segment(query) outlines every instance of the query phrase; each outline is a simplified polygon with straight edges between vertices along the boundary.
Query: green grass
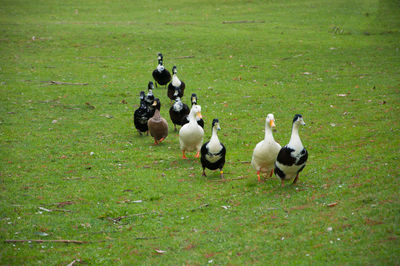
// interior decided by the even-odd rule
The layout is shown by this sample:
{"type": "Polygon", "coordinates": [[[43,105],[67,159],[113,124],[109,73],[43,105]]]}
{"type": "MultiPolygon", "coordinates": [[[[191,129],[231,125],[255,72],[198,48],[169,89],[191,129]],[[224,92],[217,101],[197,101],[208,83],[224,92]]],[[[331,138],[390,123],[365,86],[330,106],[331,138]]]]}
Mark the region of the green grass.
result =
{"type": "MultiPolygon", "coordinates": [[[[40,264],[65,265],[75,260],[88,264],[204,265],[209,264],[398,264],[400,251],[399,151],[400,71],[400,25],[398,1],[341,1],[117,1],[3,1],[0,6],[0,151],[0,264],[40,264]],[[220,139],[227,147],[226,182],[220,182],[218,172],[207,171],[208,177],[202,177],[200,162],[192,157],[186,161],[181,160],[178,138],[170,122],[170,135],[160,146],[154,146],[151,138],[138,136],[132,122],[133,110],[137,108],[139,91],[146,89],[156,62],[157,51],[163,53],[166,67],[179,66],[179,76],[187,85],[183,99],[186,104],[192,91],[198,94],[205,122],[205,140],[210,139],[212,118],[219,118],[221,126],[220,139]],[[301,113],[307,125],[299,131],[310,157],[298,185],[281,187],[277,177],[269,178],[259,184],[250,163],[253,148],[264,137],[264,123],[267,113],[274,113],[277,127],[274,138],[284,146],[289,140],[293,114],[301,113]],[[5,243],[5,239],[70,239],[90,242],[82,244],[48,243],[5,243]],[[85,83],[89,85],[50,85],[48,81],[85,83]],[[224,21],[253,21],[257,23],[222,24],[224,21]],[[47,212],[38,207],[63,211],[47,212]],[[167,251],[159,255],[156,250],[167,251]]],[[[161,114],[169,121],[169,100],[164,89],[158,88],[154,93],[162,102],[161,114]]]]}

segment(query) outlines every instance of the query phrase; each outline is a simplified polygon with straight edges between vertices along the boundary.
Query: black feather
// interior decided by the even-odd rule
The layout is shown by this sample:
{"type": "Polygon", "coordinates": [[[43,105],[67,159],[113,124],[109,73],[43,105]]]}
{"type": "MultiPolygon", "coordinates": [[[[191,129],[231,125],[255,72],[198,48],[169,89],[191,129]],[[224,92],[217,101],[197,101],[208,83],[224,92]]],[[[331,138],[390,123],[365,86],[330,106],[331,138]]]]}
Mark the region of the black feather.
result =
{"type": "Polygon", "coordinates": [[[306,149],[304,147],[302,151],[301,151],[299,160],[296,163],[296,165],[300,165],[304,164],[307,161],[308,157],[308,153],[306,149]]]}
{"type": "Polygon", "coordinates": [[[182,98],[184,94],[185,84],[182,80],[180,86],[176,87],[172,85],[172,81],[170,84],[169,82],[168,88],[167,95],[171,100],[175,100],[178,97],[182,98]]]}
{"type": "Polygon", "coordinates": [[[291,166],[295,163],[296,159],[297,158],[292,157],[291,154],[291,153],[295,150],[286,146],[284,146],[279,152],[277,157],[277,161],[282,164],[287,166],[291,166]]]}
{"type": "Polygon", "coordinates": [[[171,80],[171,75],[168,70],[164,68],[164,70],[160,72],[157,69],[153,71],[152,75],[157,84],[161,85],[165,85],[169,83],[171,80]]]}
{"type": "Polygon", "coordinates": [[[140,94],[140,104],[139,108],[135,110],[134,115],[134,119],[133,117],[135,127],[138,131],[141,134],[148,131],[148,127],[147,122],[152,116],[155,112],[151,110],[150,109],[145,100],[144,92],[142,91],[140,94]]]}
{"type": "Polygon", "coordinates": [[[214,154],[210,153],[208,149],[207,148],[207,144],[210,142],[207,142],[203,144],[200,151],[201,157],[201,162],[203,169],[208,168],[206,169],[214,170],[218,169],[222,170],[225,163],[226,148],[225,147],[221,142],[222,149],[219,152],[214,154]],[[213,163],[211,162],[206,159],[206,155],[213,156],[220,156],[221,158],[217,161],[213,163]]]}
{"type": "Polygon", "coordinates": [[[190,110],[188,106],[182,102],[181,103],[180,99],[176,101],[172,107],[171,105],[169,112],[172,123],[173,121],[174,126],[178,125],[182,126],[187,123],[187,117],[190,112],[190,110]],[[175,104],[182,104],[182,109],[180,110],[179,111],[174,109],[175,104]]]}

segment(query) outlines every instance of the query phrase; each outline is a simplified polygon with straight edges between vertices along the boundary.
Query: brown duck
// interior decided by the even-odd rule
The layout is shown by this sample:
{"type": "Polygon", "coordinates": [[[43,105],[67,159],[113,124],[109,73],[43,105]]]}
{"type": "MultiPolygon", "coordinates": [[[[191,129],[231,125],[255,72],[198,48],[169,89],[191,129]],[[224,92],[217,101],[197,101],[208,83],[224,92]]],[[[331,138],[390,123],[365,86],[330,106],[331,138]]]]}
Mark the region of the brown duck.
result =
{"type": "Polygon", "coordinates": [[[157,97],[152,104],[155,108],[155,112],[153,116],[153,117],[148,120],[148,126],[151,136],[154,137],[155,144],[158,144],[162,142],[168,135],[168,125],[167,121],[163,118],[161,117],[160,112],[161,105],[160,101],[157,97]]]}

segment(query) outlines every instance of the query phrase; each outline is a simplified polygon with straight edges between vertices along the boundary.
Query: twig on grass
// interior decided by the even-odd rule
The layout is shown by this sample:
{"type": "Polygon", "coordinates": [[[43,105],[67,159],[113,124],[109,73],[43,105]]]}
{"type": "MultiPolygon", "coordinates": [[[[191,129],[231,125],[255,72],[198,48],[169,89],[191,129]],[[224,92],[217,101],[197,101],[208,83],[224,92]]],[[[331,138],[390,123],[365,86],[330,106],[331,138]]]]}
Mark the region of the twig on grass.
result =
{"type": "Polygon", "coordinates": [[[151,211],[153,212],[141,213],[135,214],[122,216],[114,218],[108,217],[99,217],[102,219],[106,219],[115,223],[117,223],[121,221],[123,219],[131,217],[142,216],[156,213],[159,214],[159,213],[155,211],[151,211]]]}
{"type": "Polygon", "coordinates": [[[71,212],[73,211],[62,209],[49,209],[42,207],[38,207],[40,210],[48,212],[54,212],[58,211],[59,212],[71,212]]]}
{"type": "Polygon", "coordinates": [[[223,21],[222,24],[232,24],[247,23],[265,23],[265,21],[263,20],[259,21],[251,20],[252,21],[246,20],[243,20],[239,21],[223,21]]]}
{"type": "Polygon", "coordinates": [[[76,263],[79,263],[80,261],[78,258],[77,260],[73,260],[72,262],[67,265],[68,266],[72,266],[76,263]]]}
{"type": "Polygon", "coordinates": [[[249,164],[252,162],[250,161],[237,161],[235,162],[226,162],[229,164],[237,164],[235,163],[244,164],[249,164]]]}
{"type": "Polygon", "coordinates": [[[240,176],[236,178],[226,179],[219,179],[214,181],[214,180],[212,181],[217,182],[225,182],[238,180],[247,179],[247,177],[241,176],[240,176]]]}
{"type": "Polygon", "coordinates": [[[52,81],[42,81],[43,83],[47,83],[51,85],[87,85],[90,83],[72,83],[68,82],[52,81]]]}
{"type": "Polygon", "coordinates": [[[91,243],[90,241],[86,241],[70,240],[50,240],[32,239],[10,239],[8,240],[4,240],[4,242],[9,243],[23,242],[27,242],[32,243],[30,242],[37,243],[49,242],[58,243],[69,243],[80,244],[91,243]]]}
{"type": "Polygon", "coordinates": [[[136,237],[135,240],[146,240],[155,239],[159,239],[159,237],[136,237]]]}
{"type": "Polygon", "coordinates": [[[182,59],[193,58],[196,56],[191,55],[189,56],[185,56],[175,57],[175,59],[182,59]]]}
{"type": "Polygon", "coordinates": [[[207,203],[202,205],[201,205],[198,207],[191,209],[187,209],[187,211],[189,211],[194,212],[194,211],[203,209],[209,206],[209,204],[207,203]]]}

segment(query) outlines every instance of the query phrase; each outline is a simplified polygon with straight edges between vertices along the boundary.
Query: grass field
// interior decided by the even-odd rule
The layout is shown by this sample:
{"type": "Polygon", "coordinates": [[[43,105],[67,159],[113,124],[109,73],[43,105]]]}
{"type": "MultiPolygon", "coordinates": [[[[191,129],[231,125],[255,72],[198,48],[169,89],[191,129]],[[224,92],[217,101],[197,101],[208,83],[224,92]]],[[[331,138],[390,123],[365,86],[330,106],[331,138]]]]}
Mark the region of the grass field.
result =
{"type": "Polygon", "coordinates": [[[0,7],[0,191],[0,264],[4,265],[131,264],[159,265],[250,264],[341,264],[398,265],[400,260],[399,139],[400,88],[400,4],[396,0],[278,1],[209,1],[56,1],[42,0],[28,1],[2,0],[0,7]],[[190,160],[181,159],[178,137],[168,116],[169,102],[164,88],[157,88],[154,92],[162,101],[161,113],[170,123],[169,137],[156,147],[150,137],[138,135],[132,121],[133,112],[139,105],[139,91],[145,90],[157,63],[157,52],[163,52],[166,68],[178,65],[178,75],[187,85],[183,101],[188,103],[191,92],[197,93],[205,122],[205,141],[210,138],[212,118],[219,118],[222,129],[218,136],[227,148],[226,181],[222,182],[217,171],[201,177],[201,164],[189,154],[190,160]],[[309,153],[309,159],[296,187],[288,183],[282,189],[276,176],[259,183],[250,163],[253,148],[264,136],[265,117],[269,112],[275,115],[277,128],[274,137],[282,146],[288,143],[294,114],[301,113],[307,125],[300,130],[300,136],[309,153]],[[77,240],[85,243],[33,242],[9,242],[5,240],[77,240]]]}

